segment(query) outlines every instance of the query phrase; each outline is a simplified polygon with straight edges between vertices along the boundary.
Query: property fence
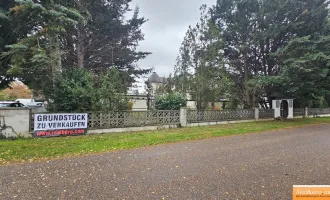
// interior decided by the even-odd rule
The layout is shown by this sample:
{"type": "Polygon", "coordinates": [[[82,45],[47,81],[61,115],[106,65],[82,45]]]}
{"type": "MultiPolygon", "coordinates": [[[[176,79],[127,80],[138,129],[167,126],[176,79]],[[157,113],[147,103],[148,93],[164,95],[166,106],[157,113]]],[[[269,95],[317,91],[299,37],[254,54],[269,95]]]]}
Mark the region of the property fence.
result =
{"type": "Polygon", "coordinates": [[[172,111],[135,111],[115,112],[105,113],[99,112],[95,112],[89,113],[89,119],[88,124],[89,128],[93,129],[102,128],[107,128],[130,127],[142,126],[163,125],[172,125],[180,123],[180,111],[170,110],[172,111]]]}
{"type": "Polygon", "coordinates": [[[330,115],[330,108],[295,108],[294,111],[294,117],[298,117],[311,116],[328,115],[330,115]]]}
{"type": "Polygon", "coordinates": [[[330,115],[330,108],[308,108],[308,115],[316,116],[321,115],[330,115]]]}
{"type": "MultiPolygon", "coordinates": [[[[247,120],[264,119],[270,119],[274,118],[274,109],[243,109],[241,110],[223,110],[219,111],[213,110],[197,111],[199,110],[186,110],[186,116],[180,116],[180,111],[140,111],[131,111],[111,112],[107,113],[101,112],[88,112],[88,125],[89,129],[104,129],[115,128],[136,127],[151,126],[174,125],[182,124],[181,117],[184,123],[189,123],[218,122],[247,120]]],[[[294,108],[294,117],[300,117],[309,116],[330,115],[330,108],[294,108]]],[[[34,113],[31,113],[30,118],[30,131],[34,131],[34,113]]]]}
{"type": "MultiPolygon", "coordinates": [[[[131,111],[111,112],[107,113],[101,112],[88,112],[88,125],[89,129],[99,129],[114,128],[131,127],[144,126],[167,125],[174,125],[180,123],[180,111],[170,110],[172,111],[131,111]]],[[[34,130],[34,114],[33,112],[30,118],[31,123],[30,128],[31,126],[31,131],[34,130]]]]}
{"type": "Polygon", "coordinates": [[[187,122],[189,123],[204,122],[219,122],[223,121],[242,120],[251,120],[255,119],[255,110],[253,109],[247,109],[245,110],[224,110],[220,111],[208,110],[203,111],[193,110],[187,110],[187,122]]]}
{"type": "Polygon", "coordinates": [[[274,110],[272,109],[260,109],[259,112],[259,119],[269,119],[274,118],[274,110]]]}
{"type": "Polygon", "coordinates": [[[304,112],[306,112],[305,109],[306,108],[294,108],[293,111],[293,116],[296,117],[301,117],[305,116],[306,113],[304,112]]]}

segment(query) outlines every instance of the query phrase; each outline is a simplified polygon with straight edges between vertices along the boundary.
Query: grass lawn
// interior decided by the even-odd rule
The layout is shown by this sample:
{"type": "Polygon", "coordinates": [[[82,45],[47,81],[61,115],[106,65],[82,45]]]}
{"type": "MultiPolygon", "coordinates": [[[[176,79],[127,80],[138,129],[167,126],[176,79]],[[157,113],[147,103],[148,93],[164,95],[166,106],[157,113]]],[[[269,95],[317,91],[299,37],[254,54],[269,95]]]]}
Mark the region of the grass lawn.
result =
{"type": "Polygon", "coordinates": [[[151,131],[132,133],[121,133],[97,135],[92,135],[73,137],[47,138],[10,140],[0,140],[0,165],[15,163],[29,162],[38,160],[42,160],[95,153],[141,147],[160,144],[192,140],[223,136],[235,135],[273,130],[317,124],[330,123],[330,118],[312,118],[310,119],[299,119],[283,121],[276,121],[258,122],[223,125],[200,127],[151,131]]]}

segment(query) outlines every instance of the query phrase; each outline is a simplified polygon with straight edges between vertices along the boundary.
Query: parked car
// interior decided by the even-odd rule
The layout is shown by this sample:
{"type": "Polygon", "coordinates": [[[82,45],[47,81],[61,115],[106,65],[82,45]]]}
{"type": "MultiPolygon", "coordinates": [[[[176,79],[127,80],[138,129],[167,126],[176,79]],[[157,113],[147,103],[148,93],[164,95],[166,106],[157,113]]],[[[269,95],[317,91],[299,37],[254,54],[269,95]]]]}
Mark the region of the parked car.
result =
{"type": "Polygon", "coordinates": [[[43,107],[43,103],[41,102],[31,102],[25,105],[28,107],[32,107],[30,108],[37,107],[43,107]]]}
{"type": "Polygon", "coordinates": [[[9,107],[25,107],[25,105],[21,103],[17,102],[9,104],[9,107]]]}
{"type": "Polygon", "coordinates": [[[9,105],[5,103],[0,103],[0,108],[3,107],[7,107],[9,105]]]}
{"type": "Polygon", "coordinates": [[[25,107],[25,105],[21,103],[17,102],[1,102],[0,105],[0,107],[25,107]]]}

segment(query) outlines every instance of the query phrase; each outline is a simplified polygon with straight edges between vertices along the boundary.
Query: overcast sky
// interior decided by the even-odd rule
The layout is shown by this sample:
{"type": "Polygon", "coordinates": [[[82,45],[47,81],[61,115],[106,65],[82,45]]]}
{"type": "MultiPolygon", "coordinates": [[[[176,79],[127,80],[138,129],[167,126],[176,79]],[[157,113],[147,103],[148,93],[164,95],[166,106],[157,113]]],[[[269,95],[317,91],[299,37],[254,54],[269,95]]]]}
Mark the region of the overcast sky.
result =
{"type": "Polygon", "coordinates": [[[200,15],[199,9],[202,4],[206,4],[209,6],[216,4],[216,0],[133,0],[131,7],[133,8],[137,5],[140,9],[140,16],[144,16],[148,21],[142,26],[142,30],[145,35],[145,39],[141,44],[139,48],[140,50],[152,52],[152,55],[148,56],[145,60],[139,62],[140,68],[149,68],[154,67],[156,72],[161,76],[167,76],[171,73],[173,73],[175,62],[179,49],[189,25],[194,25],[198,22],[200,15]]]}

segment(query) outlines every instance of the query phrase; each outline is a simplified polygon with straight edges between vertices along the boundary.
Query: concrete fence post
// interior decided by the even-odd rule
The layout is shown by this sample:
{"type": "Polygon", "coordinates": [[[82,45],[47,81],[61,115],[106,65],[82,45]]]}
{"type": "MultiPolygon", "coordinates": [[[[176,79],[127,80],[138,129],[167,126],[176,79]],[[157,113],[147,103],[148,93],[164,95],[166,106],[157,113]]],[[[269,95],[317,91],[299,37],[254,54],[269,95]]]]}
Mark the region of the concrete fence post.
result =
{"type": "Polygon", "coordinates": [[[259,108],[255,108],[255,120],[258,121],[259,121],[259,108]]]}
{"type": "Polygon", "coordinates": [[[180,123],[182,127],[186,127],[187,125],[187,108],[180,108],[180,123]]]}
{"type": "Polygon", "coordinates": [[[309,107],[305,107],[305,115],[304,115],[307,119],[309,115],[308,108],[309,107]]]}

